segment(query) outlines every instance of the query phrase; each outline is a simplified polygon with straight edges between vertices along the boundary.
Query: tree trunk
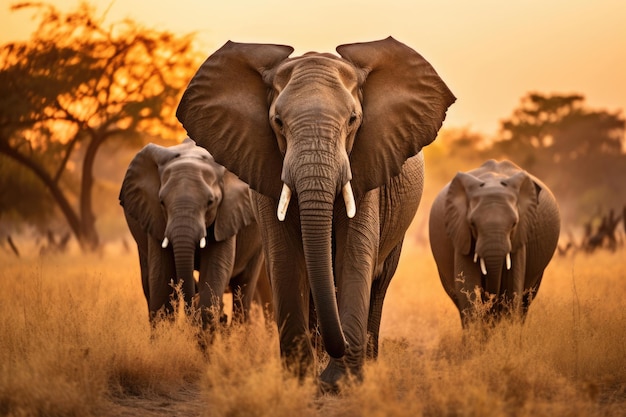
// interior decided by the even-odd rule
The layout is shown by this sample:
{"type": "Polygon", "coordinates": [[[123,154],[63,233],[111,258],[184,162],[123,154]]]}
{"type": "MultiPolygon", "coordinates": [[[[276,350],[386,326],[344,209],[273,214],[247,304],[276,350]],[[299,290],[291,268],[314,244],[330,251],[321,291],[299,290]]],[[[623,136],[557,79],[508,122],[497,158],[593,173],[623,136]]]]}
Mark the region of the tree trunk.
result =
{"type": "Polygon", "coordinates": [[[93,170],[95,162],[95,158],[98,150],[107,137],[104,135],[94,134],[87,148],[83,162],[80,198],[81,228],[86,250],[94,251],[98,249],[100,245],[99,237],[96,228],[96,218],[93,209],[93,198],[94,177],[93,170]]]}
{"type": "Polygon", "coordinates": [[[71,230],[83,249],[85,241],[81,221],[62,191],[43,167],[37,164],[32,160],[26,157],[16,150],[4,145],[0,141],[0,152],[6,155],[24,166],[33,172],[43,183],[47,188],[58,205],[66,219],[71,230]]]}

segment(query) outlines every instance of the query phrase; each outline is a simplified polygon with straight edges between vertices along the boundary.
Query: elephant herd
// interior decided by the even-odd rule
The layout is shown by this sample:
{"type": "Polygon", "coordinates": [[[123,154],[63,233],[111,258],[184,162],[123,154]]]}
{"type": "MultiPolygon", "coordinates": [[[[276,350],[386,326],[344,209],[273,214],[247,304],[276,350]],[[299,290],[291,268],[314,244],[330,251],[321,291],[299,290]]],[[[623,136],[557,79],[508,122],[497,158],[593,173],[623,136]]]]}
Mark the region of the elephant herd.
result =
{"type": "MultiPolygon", "coordinates": [[[[222,296],[229,286],[235,294],[234,316],[246,320],[257,284],[270,279],[272,313],[279,332],[280,351],[286,368],[303,377],[314,369],[315,356],[309,334],[317,328],[330,361],[319,377],[321,389],[334,391],[347,376],[362,379],[364,360],[377,357],[380,322],[385,294],[398,265],[404,237],[418,207],[424,184],[424,162],[421,150],[435,140],[450,105],[457,100],[430,64],[414,50],[390,37],[379,41],[342,45],[336,48],[338,55],[316,52],[290,58],[293,48],[281,45],[227,42],[200,66],[183,95],[176,114],[191,139],[169,148],[148,144],[131,162],[121,187],[120,200],[130,230],[137,243],[143,288],[152,321],[172,312],[173,283],[178,285],[189,309],[197,293],[202,326],[210,332],[222,316],[222,296]]],[[[524,315],[556,247],[560,222],[557,204],[547,186],[509,161],[489,161],[473,171],[458,174],[438,195],[430,214],[431,247],[444,288],[459,310],[464,327],[470,322],[475,299],[495,299],[494,316],[511,304],[524,315]]]]}

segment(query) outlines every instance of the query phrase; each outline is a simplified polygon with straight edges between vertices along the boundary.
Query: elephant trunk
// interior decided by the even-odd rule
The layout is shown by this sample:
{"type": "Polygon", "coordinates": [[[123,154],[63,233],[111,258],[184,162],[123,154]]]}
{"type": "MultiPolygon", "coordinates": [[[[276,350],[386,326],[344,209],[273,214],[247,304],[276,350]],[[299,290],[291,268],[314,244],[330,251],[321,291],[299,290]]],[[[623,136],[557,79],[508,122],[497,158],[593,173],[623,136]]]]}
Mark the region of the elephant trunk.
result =
{"type": "Polygon", "coordinates": [[[198,241],[195,237],[196,231],[183,227],[176,227],[171,234],[172,247],[174,255],[177,283],[182,280],[182,284],[181,288],[183,295],[186,307],[191,307],[192,298],[195,294],[195,281],[193,276],[196,246],[198,245],[198,241]]]}
{"type": "Polygon", "coordinates": [[[485,291],[491,295],[499,296],[502,285],[502,275],[505,256],[500,254],[496,255],[485,255],[484,262],[487,272],[485,280],[485,291]]]}
{"type": "MultiPolygon", "coordinates": [[[[339,316],[333,273],[331,246],[333,209],[335,193],[319,190],[319,178],[310,178],[299,182],[298,195],[303,246],[308,277],[314,304],[316,309],[322,336],[326,350],[331,357],[338,358],[344,356],[347,347],[347,343],[342,328],[339,316]],[[317,188],[313,184],[318,184],[317,188]]],[[[332,191],[336,189],[333,184],[332,191]]]]}
{"type": "Polygon", "coordinates": [[[511,241],[506,233],[502,233],[502,229],[499,224],[486,226],[482,233],[480,233],[476,243],[476,256],[480,261],[480,268],[485,280],[484,290],[491,295],[499,297],[505,284],[503,283],[504,267],[508,270],[511,268],[511,241]]]}

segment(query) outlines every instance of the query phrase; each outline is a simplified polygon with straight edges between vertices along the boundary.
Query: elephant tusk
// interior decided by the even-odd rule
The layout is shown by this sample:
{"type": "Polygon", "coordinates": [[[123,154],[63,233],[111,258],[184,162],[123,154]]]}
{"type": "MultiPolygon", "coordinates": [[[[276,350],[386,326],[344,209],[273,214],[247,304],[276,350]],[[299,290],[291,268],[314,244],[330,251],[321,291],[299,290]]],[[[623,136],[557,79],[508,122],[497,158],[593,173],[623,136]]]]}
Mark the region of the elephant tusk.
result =
{"type": "Polygon", "coordinates": [[[206,238],[204,237],[202,237],[199,244],[200,248],[205,248],[206,246],[206,238]]]}
{"type": "Polygon", "coordinates": [[[487,271],[484,259],[482,257],[480,260],[480,265],[481,271],[483,275],[487,275],[487,271]]]}
{"type": "Polygon", "coordinates": [[[283,185],[279,200],[277,212],[277,216],[279,221],[284,221],[286,216],[287,209],[289,204],[292,193],[290,189],[284,182],[283,185]]]}
{"type": "Polygon", "coordinates": [[[167,237],[166,236],[163,240],[161,245],[163,249],[167,248],[169,243],[169,241],[167,237]]]}
{"type": "Polygon", "coordinates": [[[477,263],[478,259],[478,255],[476,252],[474,255],[473,262],[476,263],[477,263]]]}
{"type": "Polygon", "coordinates": [[[356,213],[356,206],[352,189],[350,181],[349,181],[343,186],[342,193],[345,203],[347,215],[349,218],[353,218],[356,213]]]}
{"type": "Polygon", "coordinates": [[[507,270],[510,270],[511,268],[511,257],[510,253],[507,253],[506,258],[506,266],[507,270]]]}

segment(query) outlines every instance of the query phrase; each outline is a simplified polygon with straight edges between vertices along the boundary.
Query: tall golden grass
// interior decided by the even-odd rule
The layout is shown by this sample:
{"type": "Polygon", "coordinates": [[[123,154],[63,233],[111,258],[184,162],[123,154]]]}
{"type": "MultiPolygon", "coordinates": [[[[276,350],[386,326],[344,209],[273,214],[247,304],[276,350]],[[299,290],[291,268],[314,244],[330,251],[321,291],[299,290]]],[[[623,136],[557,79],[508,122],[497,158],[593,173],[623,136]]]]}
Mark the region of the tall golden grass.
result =
{"type": "Polygon", "coordinates": [[[79,256],[75,255],[18,259],[3,253],[0,258],[0,415],[19,416],[417,416],[610,416],[626,415],[626,276],[625,251],[553,259],[525,323],[504,321],[486,337],[479,331],[462,332],[458,314],[440,284],[429,249],[407,243],[386,301],[381,332],[380,359],[366,365],[364,383],[346,387],[339,396],[319,396],[313,379],[301,382],[282,373],[276,330],[265,326],[261,320],[219,334],[205,356],[197,347],[194,329],[183,316],[151,331],[140,283],[138,263],[134,255],[79,256]]]}

